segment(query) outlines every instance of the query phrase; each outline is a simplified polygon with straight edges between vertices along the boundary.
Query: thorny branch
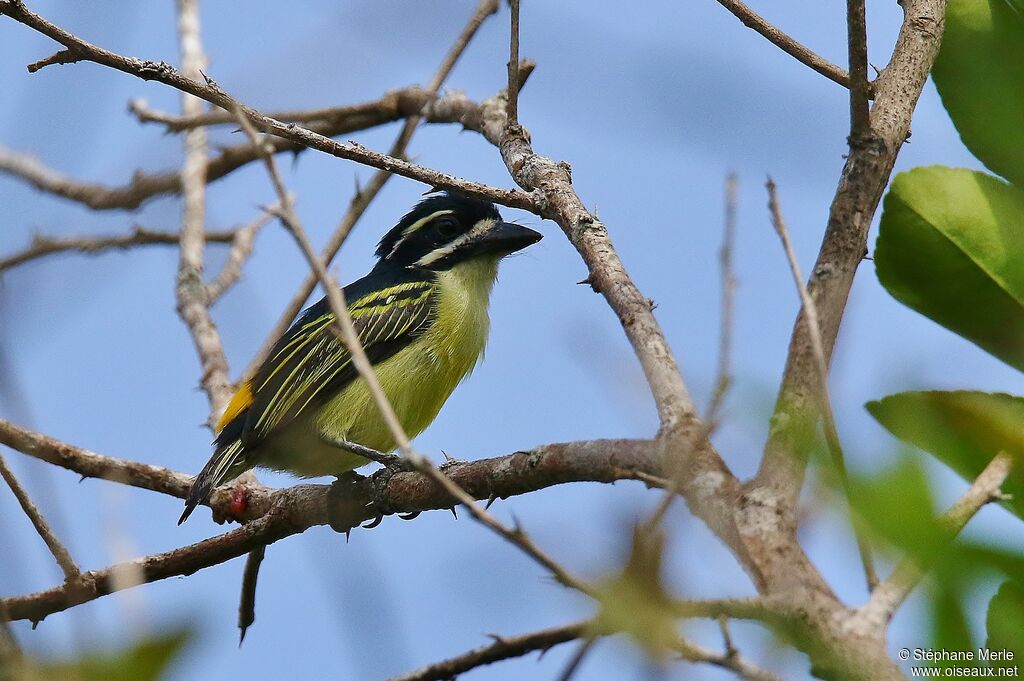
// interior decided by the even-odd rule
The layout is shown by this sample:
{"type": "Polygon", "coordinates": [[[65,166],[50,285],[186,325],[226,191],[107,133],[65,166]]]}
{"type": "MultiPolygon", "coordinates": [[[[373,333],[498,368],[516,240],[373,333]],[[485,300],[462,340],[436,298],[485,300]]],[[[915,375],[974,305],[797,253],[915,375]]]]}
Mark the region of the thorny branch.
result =
{"type": "MultiPolygon", "coordinates": [[[[198,544],[133,562],[148,582],[222,563],[256,548],[317,525],[329,525],[341,531],[382,515],[446,509],[462,501],[428,474],[382,470],[369,477],[356,477],[350,486],[340,490],[328,485],[300,485],[278,491],[260,487],[250,488],[244,527],[198,544]]],[[[639,479],[639,473],[660,474],[659,449],[655,442],[644,440],[607,440],[547,445],[502,457],[450,464],[445,467],[445,478],[476,500],[493,500],[523,494],[554,485],[577,481],[609,482],[621,479],[639,479]]],[[[18,427],[0,418],[0,444],[89,477],[102,478],[182,498],[186,496],[191,477],[164,468],[103,456],[18,427]]],[[[37,594],[0,600],[0,607],[7,607],[13,619],[40,620],[47,615],[110,593],[108,569],[84,573],[77,581],[37,594]]],[[[216,491],[210,503],[216,517],[224,517],[231,502],[231,490],[216,491]]],[[[693,616],[704,616],[705,608],[687,611],[693,616]]]]}

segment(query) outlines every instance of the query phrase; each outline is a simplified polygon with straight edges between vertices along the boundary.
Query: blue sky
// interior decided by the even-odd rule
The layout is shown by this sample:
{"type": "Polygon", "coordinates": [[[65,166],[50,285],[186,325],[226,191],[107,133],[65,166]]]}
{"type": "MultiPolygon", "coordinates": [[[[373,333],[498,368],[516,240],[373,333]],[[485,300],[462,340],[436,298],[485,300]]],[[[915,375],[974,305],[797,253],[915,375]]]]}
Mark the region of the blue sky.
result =
{"type": "MultiPolygon", "coordinates": [[[[740,176],[734,383],[716,442],[739,476],[755,470],[798,302],[782,252],[768,220],[764,180],[771,173],[804,271],[813,263],[845,152],[846,92],[771,46],[712,1],[523,3],[521,54],[539,63],[521,98],[520,113],[540,153],[571,162],[577,191],[605,222],[629,271],[651,299],[696,397],[705,403],[714,378],[718,340],[718,263],[724,176],[740,176]]],[[[186,621],[201,633],[170,678],[255,674],[254,678],[380,678],[484,643],[487,632],[512,634],[585,617],[589,604],[552,583],[537,566],[469,520],[433,512],[408,523],[392,518],[349,541],[322,527],[270,547],[261,575],[256,624],[239,650],[235,623],[241,560],[121,594],[49,618],[34,633],[19,625],[19,638],[39,654],[69,654],[81,647],[114,645],[186,621]]],[[[5,355],[0,416],[96,451],[196,472],[210,455],[205,398],[196,388],[199,369],[186,333],[174,312],[175,249],[156,247],[124,254],[54,257],[6,273],[0,281],[0,339],[5,355]]],[[[586,269],[555,225],[506,208],[505,215],[545,232],[545,240],[504,264],[492,302],[493,331],[485,360],[415,444],[439,460],[441,448],[461,459],[497,455],[547,442],[652,435],[657,421],[643,377],[612,312],[579,282],[586,269]]],[[[375,99],[390,88],[427,82],[476,3],[468,1],[425,3],[394,0],[279,4],[260,0],[244,4],[205,3],[202,20],[211,77],[240,100],[262,109],[316,107],[375,99]]],[[[176,92],[89,64],[52,67],[30,76],[24,66],[56,50],[52,42],[8,20],[0,25],[0,145],[29,153],[73,178],[123,184],[135,169],[164,170],[180,163],[180,139],[135,123],[125,106],[139,96],[158,109],[178,110],[176,92]]],[[[896,446],[862,408],[864,402],[901,389],[963,387],[1024,393],[1018,373],[888,298],[867,261],[858,273],[835,356],[832,385],[839,426],[855,470],[874,471],[892,461],[896,446]]],[[[83,566],[92,567],[193,542],[222,530],[202,511],[177,528],[178,500],[74,476],[5,452],[83,566]]],[[[499,515],[515,514],[541,545],[585,578],[601,576],[622,560],[631,526],[657,499],[638,484],[564,486],[497,504],[499,515]]],[[[234,375],[244,367],[307,272],[290,238],[275,224],[264,229],[242,281],[214,309],[234,375]]],[[[35,232],[54,235],[126,232],[133,225],[176,230],[181,212],[175,199],[156,199],[135,212],[92,212],[0,176],[0,253],[24,247],[35,232]]],[[[96,44],[141,58],[178,60],[172,2],[38,2],[29,7],[96,44]]],[[[708,597],[752,593],[748,579],[704,527],[679,505],[671,514],[670,578],[681,594],[708,597]]],[[[317,244],[325,241],[347,206],[355,183],[373,170],[311,152],[281,163],[304,222],[317,244]]],[[[447,125],[420,128],[410,152],[427,166],[501,186],[512,185],[496,151],[477,136],[447,125]]],[[[0,492],[0,539],[18,559],[0,561],[0,593],[22,593],[55,585],[61,576],[9,494],[0,492]]],[[[336,260],[339,279],[350,282],[370,268],[373,244],[419,197],[424,187],[398,177],[389,183],[336,260]]],[[[928,84],[896,170],[935,163],[976,167],[928,84]]],[[[837,64],[846,61],[843,6],[788,2],[758,3],[770,19],[837,64]]],[[[491,97],[504,84],[508,17],[506,9],[484,26],[447,83],[475,98],[491,97]]],[[[864,598],[854,544],[841,521],[826,515],[804,529],[805,545],[841,595],[855,603],[864,598]]],[[[274,196],[263,169],[254,164],[209,188],[208,227],[215,230],[248,222],[274,196]]],[[[724,673],[682,665],[652,669],[623,640],[598,645],[576,678],[721,679],[724,673]]],[[[474,672],[467,679],[554,678],[572,650],[563,646],[537,662],[534,656],[474,672]]],[[[796,679],[808,677],[802,657],[776,653],[755,625],[736,625],[741,650],[796,679]]],[[[870,3],[870,61],[885,65],[902,16],[896,3],[870,3]]],[[[892,646],[925,645],[919,602],[911,601],[894,623],[892,646]]],[[[1021,544],[1021,530],[998,508],[984,510],[970,531],[1021,544]]],[[[398,129],[397,123],[353,136],[368,147],[386,150],[398,129]]],[[[954,476],[928,462],[944,503],[964,487],[954,476]]],[[[698,623],[688,631],[707,645],[718,646],[715,629],[698,623]]],[[[218,129],[213,144],[237,143],[240,135],[218,129]]],[[[225,250],[212,245],[208,265],[215,273],[225,250]]],[[[273,484],[289,484],[288,477],[264,475],[273,484]]]]}

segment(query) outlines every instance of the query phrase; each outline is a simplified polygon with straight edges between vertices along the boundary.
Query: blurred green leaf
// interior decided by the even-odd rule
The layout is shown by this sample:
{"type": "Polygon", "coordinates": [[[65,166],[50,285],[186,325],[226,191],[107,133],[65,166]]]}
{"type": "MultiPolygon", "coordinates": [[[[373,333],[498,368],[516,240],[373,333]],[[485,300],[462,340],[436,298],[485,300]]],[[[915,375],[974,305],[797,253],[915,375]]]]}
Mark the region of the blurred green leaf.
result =
{"type": "MultiPolygon", "coordinates": [[[[960,651],[975,650],[974,642],[964,605],[966,598],[966,589],[963,581],[957,581],[929,589],[929,607],[933,649],[948,651],[960,651]]],[[[964,660],[950,661],[938,660],[931,665],[942,668],[953,667],[978,666],[964,660]]]]}
{"type": "Polygon", "coordinates": [[[1024,13],[1018,0],[1012,4],[1006,0],[948,0],[945,18],[945,29],[939,54],[933,68],[932,74],[942,100],[965,145],[989,168],[1024,189],[1024,121],[1021,114],[1024,109],[1024,13]]]}
{"type": "Polygon", "coordinates": [[[869,478],[856,481],[853,502],[856,510],[872,533],[899,548],[900,552],[907,552],[920,558],[926,558],[932,554],[935,547],[946,542],[946,537],[936,522],[935,503],[927,475],[919,459],[904,452],[899,455],[897,461],[892,465],[869,478]],[[893,522],[893,518],[899,518],[899,522],[893,522]]]}
{"type": "Polygon", "coordinates": [[[59,662],[46,662],[36,665],[34,670],[28,672],[27,679],[43,679],[50,681],[158,681],[171,663],[191,637],[190,629],[182,629],[171,633],[144,639],[127,649],[111,653],[88,653],[75,660],[59,662]]]}
{"type": "MultiPolygon", "coordinates": [[[[974,343],[1014,367],[1024,371],[1024,191],[984,173],[936,166],[919,168],[897,175],[885,199],[874,259],[878,279],[891,295],[901,302],[974,343]]],[[[1019,108],[1016,112],[1024,131],[1024,119],[1019,108]]]]}
{"type": "Polygon", "coordinates": [[[1004,394],[967,391],[898,393],[865,405],[869,412],[895,436],[930,453],[969,481],[973,481],[998,452],[1006,451],[1015,457],[1015,464],[1001,490],[1013,497],[1003,504],[1024,519],[1024,472],[1020,463],[1024,458],[1024,398],[1004,394]]]}
{"type": "Polygon", "coordinates": [[[622,572],[604,581],[596,591],[601,606],[594,627],[599,633],[623,632],[629,635],[653,657],[663,657],[671,651],[678,639],[677,620],[671,599],[664,586],[662,575],[664,536],[660,534],[651,535],[640,528],[634,530],[632,548],[626,565],[622,572]]]}
{"type": "Polygon", "coordinates": [[[1007,650],[1014,655],[1012,659],[1019,660],[1024,654],[1024,586],[1019,582],[1011,580],[1003,583],[996,595],[990,601],[986,624],[987,632],[986,648],[991,652],[1007,650]]]}

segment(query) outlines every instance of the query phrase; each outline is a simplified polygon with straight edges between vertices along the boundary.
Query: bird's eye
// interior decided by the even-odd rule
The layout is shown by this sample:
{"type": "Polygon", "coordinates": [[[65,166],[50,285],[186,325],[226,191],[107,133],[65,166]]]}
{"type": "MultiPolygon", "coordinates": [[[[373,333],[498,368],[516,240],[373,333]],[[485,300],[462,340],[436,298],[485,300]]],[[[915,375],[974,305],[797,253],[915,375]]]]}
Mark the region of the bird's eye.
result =
{"type": "Polygon", "coordinates": [[[435,221],[435,229],[439,235],[445,238],[453,237],[458,231],[459,227],[457,221],[453,218],[448,216],[444,216],[435,221]]]}

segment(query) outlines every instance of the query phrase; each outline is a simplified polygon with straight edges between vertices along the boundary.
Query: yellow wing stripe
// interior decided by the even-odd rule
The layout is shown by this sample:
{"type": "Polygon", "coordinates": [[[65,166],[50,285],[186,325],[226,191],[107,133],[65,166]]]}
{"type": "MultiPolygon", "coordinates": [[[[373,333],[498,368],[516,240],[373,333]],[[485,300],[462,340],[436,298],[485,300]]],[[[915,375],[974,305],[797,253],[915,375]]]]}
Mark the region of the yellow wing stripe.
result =
{"type": "Polygon", "coordinates": [[[253,395],[250,381],[246,381],[235,393],[217,423],[216,430],[219,433],[229,423],[243,411],[251,405],[253,401],[253,395]]]}

